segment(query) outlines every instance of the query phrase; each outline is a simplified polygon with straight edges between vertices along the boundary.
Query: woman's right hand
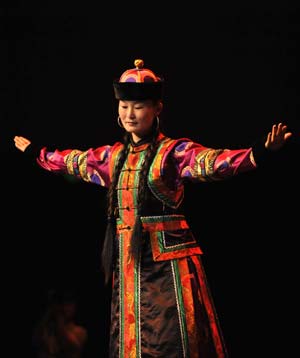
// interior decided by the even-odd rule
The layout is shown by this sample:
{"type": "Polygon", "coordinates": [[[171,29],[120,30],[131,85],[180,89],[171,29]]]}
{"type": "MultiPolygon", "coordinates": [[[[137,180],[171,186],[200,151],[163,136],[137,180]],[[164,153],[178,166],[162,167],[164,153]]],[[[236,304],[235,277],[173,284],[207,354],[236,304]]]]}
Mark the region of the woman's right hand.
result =
{"type": "Polygon", "coordinates": [[[24,137],[20,136],[15,136],[14,139],[15,144],[16,148],[23,152],[25,151],[27,147],[31,144],[31,141],[28,139],[24,137]]]}

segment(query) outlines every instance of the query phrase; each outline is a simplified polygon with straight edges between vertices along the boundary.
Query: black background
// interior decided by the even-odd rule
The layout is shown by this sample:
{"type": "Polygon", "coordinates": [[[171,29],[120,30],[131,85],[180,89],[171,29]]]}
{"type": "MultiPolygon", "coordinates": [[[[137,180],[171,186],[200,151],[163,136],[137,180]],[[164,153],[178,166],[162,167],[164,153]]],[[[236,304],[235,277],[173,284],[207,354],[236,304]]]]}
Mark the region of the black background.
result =
{"type": "Polygon", "coordinates": [[[11,357],[16,357],[19,348],[24,356],[33,357],[31,342],[32,327],[43,308],[46,293],[50,288],[67,287],[76,289],[80,300],[80,316],[90,333],[86,356],[92,358],[105,356],[108,341],[109,291],[104,287],[99,262],[99,254],[105,227],[105,191],[98,187],[47,173],[34,166],[26,156],[14,149],[13,135],[26,135],[36,144],[59,148],[87,148],[112,143],[122,135],[117,125],[116,103],[113,98],[112,81],[125,70],[132,67],[135,58],[143,58],[147,67],[162,75],[166,81],[165,106],[161,119],[167,136],[188,137],[205,145],[217,148],[240,148],[249,146],[268,132],[273,123],[284,122],[294,134],[291,140],[269,165],[226,182],[186,187],[186,203],[189,220],[204,252],[203,260],[231,358],[270,356],[275,352],[284,357],[293,349],[293,334],[290,324],[296,316],[296,249],[298,230],[299,181],[297,177],[299,158],[299,104],[300,8],[284,5],[193,5],[189,3],[162,8],[160,4],[116,4],[113,10],[102,9],[94,3],[74,2],[19,2],[1,10],[1,121],[0,125],[2,228],[2,296],[4,300],[4,324],[11,357]]]}

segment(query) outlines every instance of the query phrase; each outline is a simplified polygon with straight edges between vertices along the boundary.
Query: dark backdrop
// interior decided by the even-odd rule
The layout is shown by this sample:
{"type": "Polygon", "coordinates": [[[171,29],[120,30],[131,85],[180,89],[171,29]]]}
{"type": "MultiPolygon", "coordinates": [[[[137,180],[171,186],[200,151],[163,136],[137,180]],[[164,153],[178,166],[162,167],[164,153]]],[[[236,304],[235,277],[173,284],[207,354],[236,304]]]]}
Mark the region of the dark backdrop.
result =
{"type": "Polygon", "coordinates": [[[175,137],[189,137],[207,146],[236,148],[247,147],[267,133],[273,123],[284,121],[295,134],[286,147],[270,165],[226,182],[186,187],[186,202],[188,217],[204,251],[203,259],[231,357],[268,356],[275,352],[287,357],[293,341],[290,319],[296,314],[295,296],[296,248],[299,193],[297,176],[299,148],[299,50],[300,31],[298,7],[253,5],[230,6],[174,5],[170,8],[118,5],[111,11],[77,1],[53,3],[29,1],[3,9],[1,21],[1,61],[2,89],[0,145],[2,158],[1,195],[3,298],[7,307],[5,323],[11,356],[19,347],[28,357],[32,355],[31,340],[32,328],[43,308],[47,289],[67,286],[77,290],[80,301],[80,317],[90,332],[86,356],[92,358],[104,356],[107,348],[109,312],[109,291],[104,286],[98,260],[105,227],[105,192],[100,188],[43,172],[14,148],[12,137],[17,134],[28,136],[35,143],[63,149],[71,147],[83,149],[113,142],[122,136],[117,124],[116,104],[113,98],[112,81],[125,70],[132,67],[135,58],[144,58],[145,65],[166,79],[165,109],[161,119],[166,134],[175,137]]]}

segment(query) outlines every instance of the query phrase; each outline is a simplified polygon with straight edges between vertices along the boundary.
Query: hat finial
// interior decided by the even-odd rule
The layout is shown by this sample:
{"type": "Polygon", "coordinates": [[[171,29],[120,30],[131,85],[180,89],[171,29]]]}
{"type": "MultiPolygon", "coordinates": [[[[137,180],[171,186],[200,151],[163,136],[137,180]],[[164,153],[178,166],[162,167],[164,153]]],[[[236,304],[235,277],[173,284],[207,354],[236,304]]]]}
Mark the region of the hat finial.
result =
{"type": "Polygon", "coordinates": [[[134,66],[138,69],[140,69],[144,67],[144,61],[141,59],[136,59],[134,62],[134,66]]]}

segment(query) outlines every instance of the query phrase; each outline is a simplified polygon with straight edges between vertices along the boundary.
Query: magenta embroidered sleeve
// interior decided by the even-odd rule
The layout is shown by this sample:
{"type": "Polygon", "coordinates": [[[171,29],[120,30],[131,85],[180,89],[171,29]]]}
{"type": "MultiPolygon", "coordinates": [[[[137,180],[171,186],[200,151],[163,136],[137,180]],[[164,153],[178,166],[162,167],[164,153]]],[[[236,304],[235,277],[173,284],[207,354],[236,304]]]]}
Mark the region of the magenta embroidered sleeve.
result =
{"type": "Polygon", "coordinates": [[[109,168],[109,158],[111,150],[111,146],[107,145],[94,149],[89,149],[85,151],[81,151],[76,149],[69,149],[61,151],[57,150],[51,152],[45,147],[41,150],[38,158],[37,159],[37,164],[44,169],[55,173],[68,174],[76,177],[85,181],[108,187],[110,183],[109,168]]]}
{"type": "Polygon", "coordinates": [[[179,175],[182,179],[187,178],[198,181],[221,180],[231,177],[240,173],[249,171],[256,168],[256,164],[253,155],[252,148],[232,150],[230,149],[214,149],[205,147],[197,143],[188,140],[186,141],[181,141],[174,149],[174,157],[179,175]]]}

